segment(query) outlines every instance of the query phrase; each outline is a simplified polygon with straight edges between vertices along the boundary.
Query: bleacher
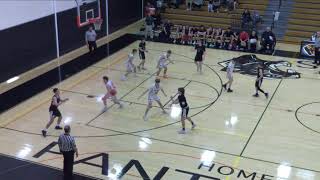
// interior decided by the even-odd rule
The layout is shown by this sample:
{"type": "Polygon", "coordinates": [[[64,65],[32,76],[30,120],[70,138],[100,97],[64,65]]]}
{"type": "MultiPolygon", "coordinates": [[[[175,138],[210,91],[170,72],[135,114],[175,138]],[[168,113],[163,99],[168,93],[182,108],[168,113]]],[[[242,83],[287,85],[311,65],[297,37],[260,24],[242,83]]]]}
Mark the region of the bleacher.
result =
{"type": "Polygon", "coordinates": [[[295,2],[294,6],[292,10],[292,13],[288,22],[288,27],[285,35],[283,39],[283,42],[293,44],[300,44],[301,41],[308,39],[310,39],[311,35],[315,32],[320,30],[320,1],[318,0],[295,0],[295,2]]]}
{"type": "Polygon", "coordinates": [[[269,0],[258,0],[260,1],[252,0],[239,0],[240,4],[237,10],[230,12],[226,12],[221,7],[219,13],[208,12],[207,7],[208,1],[206,0],[204,6],[200,10],[196,9],[189,11],[186,10],[186,5],[184,4],[179,7],[179,9],[171,9],[167,8],[165,12],[162,14],[165,19],[169,19],[173,24],[190,25],[198,26],[202,25],[207,26],[211,26],[217,28],[219,27],[224,28],[230,27],[236,20],[239,24],[240,22],[241,15],[246,7],[251,11],[255,10],[259,12],[260,15],[263,15],[269,0]]]}

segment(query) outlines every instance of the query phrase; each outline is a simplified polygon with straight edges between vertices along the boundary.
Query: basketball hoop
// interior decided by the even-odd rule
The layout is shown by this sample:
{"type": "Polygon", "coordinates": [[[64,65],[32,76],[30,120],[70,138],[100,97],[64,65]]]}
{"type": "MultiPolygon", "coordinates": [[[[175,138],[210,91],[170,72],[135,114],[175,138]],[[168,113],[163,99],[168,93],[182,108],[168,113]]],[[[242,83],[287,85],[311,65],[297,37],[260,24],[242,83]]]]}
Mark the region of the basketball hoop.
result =
{"type": "Polygon", "coordinates": [[[94,25],[95,30],[99,30],[97,31],[101,30],[101,26],[103,22],[103,19],[102,18],[94,19],[95,18],[91,19],[90,18],[89,22],[94,25]]]}

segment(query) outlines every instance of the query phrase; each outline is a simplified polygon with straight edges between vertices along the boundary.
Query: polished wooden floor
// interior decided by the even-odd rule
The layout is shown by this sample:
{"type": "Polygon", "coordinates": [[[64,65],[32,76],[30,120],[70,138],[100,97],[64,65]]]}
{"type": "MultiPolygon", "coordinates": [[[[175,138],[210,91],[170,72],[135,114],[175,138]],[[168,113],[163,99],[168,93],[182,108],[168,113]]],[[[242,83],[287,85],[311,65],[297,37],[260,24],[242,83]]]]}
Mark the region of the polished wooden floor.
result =
{"type": "MultiPolygon", "coordinates": [[[[108,153],[108,172],[103,174],[101,168],[79,162],[74,167],[75,172],[103,179],[115,179],[122,174],[122,179],[168,179],[172,180],[197,179],[265,179],[315,180],[320,179],[320,141],[319,101],[320,77],[316,70],[298,66],[296,59],[262,55],[257,55],[260,59],[271,60],[285,60],[293,63],[293,69],[303,74],[301,78],[265,79],[262,87],[271,94],[268,100],[263,97],[253,98],[255,77],[244,74],[235,73],[234,93],[226,93],[222,88],[222,82],[226,81],[226,76],[218,62],[237,57],[246,53],[208,49],[204,67],[204,74],[197,74],[193,59],[195,53],[191,47],[147,42],[147,70],[140,72],[136,77],[130,76],[127,81],[119,80],[125,69],[124,61],[132,48],[137,48],[137,42],[120,51],[57,85],[62,91],[62,96],[71,100],[61,106],[64,124],[70,124],[80,152],[79,160],[101,153],[108,153]],[[190,131],[190,124],[187,124],[187,133],[183,135],[177,133],[181,126],[179,122],[179,107],[169,108],[169,98],[160,95],[170,114],[162,114],[160,109],[156,107],[150,111],[148,122],[142,119],[148,97],[138,98],[155,80],[156,63],[158,56],[169,48],[175,53],[171,56],[175,63],[169,65],[168,79],[162,79],[161,83],[167,94],[174,95],[178,87],[186,87],[186,94],[190,107],[190,114],[197,125],[194,131],[190,131]],[[101,114],[102,104],[100,98],[106,92],[101,78],[105,75],[109,76],[118,87],[118,95],[125,106],[121,109],[110,104],[111,108],[106,112],[101,114]],[[131,164],[137,165],[125,172],[123,168],[131,164]],[[98,98],[88,98],[89,94],[98,98]]],[[[1,115],[0,144],[0,153],[6,154],[58,168],[62,168],[62,156],[55,153],[40,151],[52,144],[52,152],[58,152],[58,147],[53,145],[61,131],[54,130],[53,126],[49,129],[47,138],[41,137],[41,131],[48,120],[48,107],[50,103],[52,87],[1,115]]],[[[101,158],[95,158],[87,162],[101,165],[101,158]]],[[[135,63],[140,62],[137,56],[135,63]]]]}

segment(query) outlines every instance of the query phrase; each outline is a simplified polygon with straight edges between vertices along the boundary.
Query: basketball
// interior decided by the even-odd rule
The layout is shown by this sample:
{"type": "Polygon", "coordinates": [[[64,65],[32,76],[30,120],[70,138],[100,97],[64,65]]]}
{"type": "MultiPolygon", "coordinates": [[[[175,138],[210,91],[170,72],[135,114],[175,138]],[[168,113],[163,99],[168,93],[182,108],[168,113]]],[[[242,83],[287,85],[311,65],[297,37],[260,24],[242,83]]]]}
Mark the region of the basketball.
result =
{"type": "Polygon", "coordinates": [[[111,89],[113,90],[110,90],[110,94],[113,96],[117,95],[115,94],[117,93],[115,89],[111,89]]]}

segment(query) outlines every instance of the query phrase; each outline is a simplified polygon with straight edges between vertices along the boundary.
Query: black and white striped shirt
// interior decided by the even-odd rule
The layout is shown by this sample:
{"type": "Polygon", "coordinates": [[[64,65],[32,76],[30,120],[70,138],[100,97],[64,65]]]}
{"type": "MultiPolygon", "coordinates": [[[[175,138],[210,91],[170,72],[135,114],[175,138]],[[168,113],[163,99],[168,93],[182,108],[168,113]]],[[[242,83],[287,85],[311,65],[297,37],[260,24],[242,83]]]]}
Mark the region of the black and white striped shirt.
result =
{"type": "Polygon", "coordinates": [[[70,136],[72,135],[66,134],[62,134],[59,136],[58,143],[59,147],[61,152],[74,151],[76,151],[76,146],[75,142],[74,137],[70,136]]]}

